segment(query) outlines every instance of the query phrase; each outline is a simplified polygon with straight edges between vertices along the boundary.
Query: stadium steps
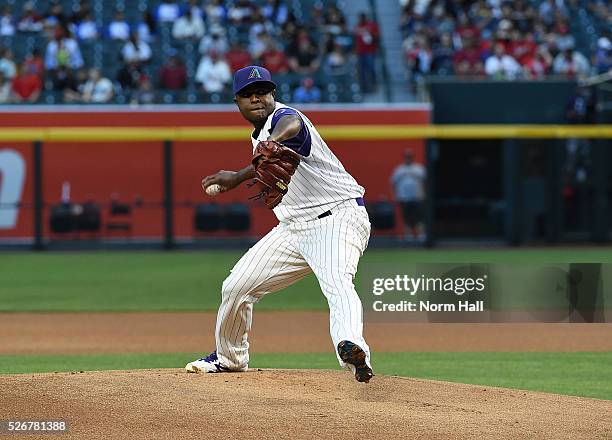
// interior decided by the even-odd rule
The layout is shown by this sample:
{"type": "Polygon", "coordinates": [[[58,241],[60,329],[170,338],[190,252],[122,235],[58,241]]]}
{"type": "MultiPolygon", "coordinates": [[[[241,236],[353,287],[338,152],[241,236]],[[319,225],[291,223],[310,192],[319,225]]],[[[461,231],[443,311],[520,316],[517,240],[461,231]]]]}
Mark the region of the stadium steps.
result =
{"type": "Polygon", "coordinates": [[[378,15],[379,25],[381,32],[381,43],[385,49],[385,62],[388,70],[391,92],[391,102],[398,102],[415,101],[414,95],[409,92],[408,88],[406,72],[406,67],[402,50],[403,37],[400,31],[400,25],[401,9],[398,1],[380,0],[374,0],[378,15]]]}

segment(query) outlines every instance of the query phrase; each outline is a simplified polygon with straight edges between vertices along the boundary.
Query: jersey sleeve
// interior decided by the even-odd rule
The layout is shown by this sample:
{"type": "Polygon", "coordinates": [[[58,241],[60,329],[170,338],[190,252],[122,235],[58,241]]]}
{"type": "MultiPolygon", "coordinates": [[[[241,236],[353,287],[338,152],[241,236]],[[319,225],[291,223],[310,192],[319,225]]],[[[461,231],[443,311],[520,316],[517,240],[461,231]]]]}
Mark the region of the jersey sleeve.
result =
{"type": "Polygon", "coordinates": [[[274,130],[275,126],[282,117],[290,115],[295,115],[299,117],[301,124],[301,128],[297,135],[292,138],[282,141],[282,144],[292,149],[302,156],[309,156],[311,149],[311,136],[306,123],[297,111],[291,108],[282,108],[275,111],[272,118],[270,129],[270,133],[274,130]]]}

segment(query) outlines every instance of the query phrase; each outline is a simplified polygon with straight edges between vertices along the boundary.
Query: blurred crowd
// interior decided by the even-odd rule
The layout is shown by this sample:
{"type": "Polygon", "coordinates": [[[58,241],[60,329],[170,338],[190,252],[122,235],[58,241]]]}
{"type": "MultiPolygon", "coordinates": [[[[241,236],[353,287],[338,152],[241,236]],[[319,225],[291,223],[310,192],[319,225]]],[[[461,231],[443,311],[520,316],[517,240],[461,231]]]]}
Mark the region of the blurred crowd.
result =
{"type": "MultiPolygon", "coordinates": [[[[73,11],[66,11],[61,3],[52,0],[46,10],[37,10],[35,2],[26,2],[19,11],[5,5],[0,9],[0,36],[33,35],[44,37],[44,45],[39,45],[17,61],[10,46],[0,47],[0,103],[15,102],[36,102],[43,90],[60,93],[65,103],[111,103],[116,93],[128,94],[132,103],[142,104],[158,102],[159,92],[189,90],[205,93],[220,93],[229,91],[233,71],[250,64],[262,64],[275,75],[292,74],[300,81],[291,92],[294,102],[319,102],[322,96],[316,80],[330,76],[340,78],[350,75],[360,79],[364,91],[372,90],[377,86],[373,60],[378,47],[378,27],[363,14],[358,25],[348,30],[345,17],[340,9],[331,3],[316,3],[307,20],[300,22],[284,0],[270,0],[260,6],[249,0],[235,0],[228,8],[223,0],[162,0],[154,9],[145,11],[139,21],[127,22],[125,11],[116,10],[111,21],[103,24],[93,11],[90,0],[81,0],[73,11]],[[189,70],[180,50],[164,50],[162,63],[153,63],[161,28],[170,29],[172,41],[178,44],[191,43],[197,53],[196,68],[189,70]],[[103,60],[103,65],[87,65],[82,54],[82,46],[114,41],[117,54],[103,60]],[[238,38],[229,29],[241,31],[244,38],[238,38]],[[109,74],[109,66],[116,66],[115,72],[109,74]]],[[[119,2],[105,2],[105,7],[116,6],[119,2]]]]}
{"type": "Polygon", "coordinates": [[[539,79],[552,75],[573,78],[607,72],[612,68],[612,45],[610,31],[612,27],[612,3],[604,0],[587,1],[585,6],[581,0],[513,0],[399,0],[402,7],[401,27],[404,37],[403,48],[411,82],[415,84],[426,75],[455,75],[465,77],[477,76],[510,79],[539,79]],[[584,24],[578,20],[584,15],[590,16],[594,20],[602,24],[603,30],[581,28],[584,24]],[[597,33],[595,49],[576,44],[590,36],[588,32],[597,33]]]}

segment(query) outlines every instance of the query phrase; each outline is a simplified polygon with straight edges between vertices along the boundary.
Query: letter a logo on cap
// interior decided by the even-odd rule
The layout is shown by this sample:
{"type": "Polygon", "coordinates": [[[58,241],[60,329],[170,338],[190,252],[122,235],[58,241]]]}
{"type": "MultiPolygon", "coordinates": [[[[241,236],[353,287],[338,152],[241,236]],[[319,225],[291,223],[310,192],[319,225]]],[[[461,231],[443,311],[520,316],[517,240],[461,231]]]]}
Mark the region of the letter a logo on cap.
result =
{"type": "Polygon", "coordinates": [[[248,79],[257,78],[262,78],[260,73],[257,68],[253,68],[249,75],[248,79]]]}

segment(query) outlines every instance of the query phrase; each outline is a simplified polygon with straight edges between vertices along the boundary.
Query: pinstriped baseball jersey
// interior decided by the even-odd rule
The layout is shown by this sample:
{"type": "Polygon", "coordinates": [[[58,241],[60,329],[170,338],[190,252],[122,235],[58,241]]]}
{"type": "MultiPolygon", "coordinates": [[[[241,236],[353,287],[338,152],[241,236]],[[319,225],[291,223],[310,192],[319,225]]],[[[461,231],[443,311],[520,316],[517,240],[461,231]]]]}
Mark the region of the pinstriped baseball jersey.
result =
{"type": "Polygon", "coordinates": [[[276,101],[275,111],[267,119],[261,130],[253,132],[251,139],[254,150],[259,141],[268,139],[276,124],[285,115],[299,115],[302,125],[300,132],[293,138],[281,142],[298,152],[302,157],[301,162],[290,182],[287,193],[283,198],[280,204],[273,210],[279,221],[288,222],[310,220],[346,200],[362,197],[365,191],[345,169],[342,164],[332,152],[308,118],[297,110],[276,101]]]}

